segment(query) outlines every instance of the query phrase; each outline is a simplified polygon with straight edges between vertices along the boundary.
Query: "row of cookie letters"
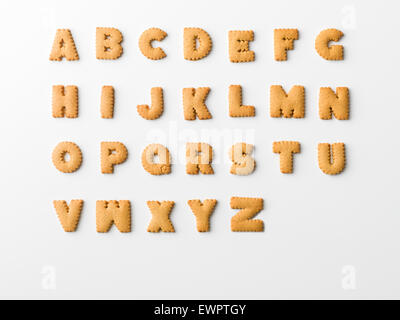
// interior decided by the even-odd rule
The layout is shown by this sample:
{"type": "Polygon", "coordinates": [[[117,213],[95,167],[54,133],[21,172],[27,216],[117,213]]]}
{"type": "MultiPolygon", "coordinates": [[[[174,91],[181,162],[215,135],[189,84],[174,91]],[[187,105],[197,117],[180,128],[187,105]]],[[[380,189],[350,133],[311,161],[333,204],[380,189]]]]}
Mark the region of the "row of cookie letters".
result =
{"type": "MultiPolygon", "coordinates": [[[[206,143],[186,143],[186,173],[191,175],[204,174],[215,174],[212,165],[213,151],[212,146],[206,143]]],[[[341,173],[344,169],[346,160],[345,149],[344,143],[320,143],[318,146],[318,160],[319,168],[326,174],[333,175],[341,173]]],[[[171,156],[168,148],[160,144],[150,144],[143,150],[141,159],[143,168],[149,173],[153,175],[163,175],[171,173],[171,156]]],[[[55,167],[60,171],[66,173],[70,173],[74,172],[80,168],[82,161],[82,153],[80,148],[73,142],[64,141],[59,143],[54,149],[52,155],[52,160],[55,167]],[[65,159],[67,154],[70,159],[65,159]]],[[[230,169],[230,174],[241,175],[249,175],[254,171],[256,163],[252,155],[254,146],[246,143],[236,143],[229,149],[229,157],[232,162],[230,169]]],[[[114,166],[125,162],[128,156],[128,151],[125,145],[120,142],[101,142],[101,172],[104,174],[109,174],[114,172],[114,166]]],[[[280,169],[282,173],[293,173],[293,159],[295,154],[300,152],[300,143],[296,141],[281,141],[273,143],[273,152],[280,155],[280,169]]]]}
{"type": "MultiPolygon", "coordinates": [[[[270,116],[274,118],[284,117],[287,118],[305,118],[305,88],[299,85],[293,86],[287,94],[281,85],[272,85],[270,88],[270,116]]],[[[337,120],[349,120],[349,89],[346,87],[337,87],[335,91],[329,87],[321,87],[319,95],[319,114],[320,118],[325,120],[332,119],[332,113],[337,120]]],[[[77,118],[79,113],[78,92],[77,86],[71,86],[55,85],[52,89],[52,114],[54,118],[77,118]]],[[[207,107],[205,101],[210,91],[210,87],[200,87],[198,88],[184,88],[182,93],[183,95],[183,111],[185,120],[193,120],[197,119],[204,120],[212,118],[211,113],[207,107]]],[[[255,117],[255,107],[250,105],[243,105],[242,100],[242,87],[239,85],[231,85],[229,88],[228,98],[229,102],[229,117],[255,117]]],[[[153,87],[151,90],[151,105],[137,105],[137,111],[141,117],[147,120],[154,120],[159,118],[163,114],[164,106],[163,89],[159,87],[153,87]]],[[[101,93],[100,112],[102,118],[109,119],[114,117],[115,91],[112,86],[103,86],[101,93]]]]}
{"type": "MultiPolygon", "coordinates": [[[[184,59],[192,61],[203,59],[211,52],[212,46],[212,40],[209,34],[204,30],[200,28],[184,28],[183,37],[183,49],[184,59]]],[[[98,27],[96,30],[96,58],[103,60],[114,60],[119,58],[123,54],[123,49],[121,43],[123,39],[122,33],[117,28],[108,28],[98,27]]],[[[251,30],[237,30],[228,32],[229,50],[229,58],[232,63],[247,62],[255,61],[255,52],[250,49],[250,44],[254,39],[254,32],[251,30]]],[[[337,29],[327,29],[320,32],[316,38],[315,43],[316,52],[323,58],[327,60],[344,60],[343,55],[344,49],[342,45],[330,45],[331,41],[337,42],[342,38],[343,32],[337,29]]],[[[69,61],[79,60],[79,56],[70,29],[58,29],[56,33],[49,59],[53,61],[60,61],[64,58],[69,61]]],[[[153,47],[153,41],[161,41],[167,36],[166,32],[158,28],[151,28],[144,31],[139,38],[139,48],[142,54],[147,58],[151,60],[159,60],[165,58],[167,55],[163,49],[159,47],[153,47]]],[[[297,29],[274,29],[274,57],[276,61],[283,61],[287,60],[287,50],[294,50],[294,41],[299,39],[299,33],[297,29]]]]}
{"type": "MultiPolygon", "coordinates": [[[[102,233],[108,232],[114,223],[120,232],[124,233],[131,232],[131,204],[129,200],[113,200],[109,201],[99,200],[96,203],[96,226],[97,232],[102,233]]],[[[232,197],[230,203],[231,209],[240,209],[238,213],[231,218],[231,230],[235,232],[261,232],[265,229],[263,220],[253,219],[263,208],[263,198],[232,197]]],[[[172,210],[174,206],[174,201],[147,201],[147,205],[150,210],[152,217],[147,229],[148,232],[175,232],[170,216],[172,210]]],[[[70,200],[69,206],[65,200],[56,200],[52,202],[60,222],[65,232],[75,232],[77,228],[80,218],[84,201],[78,199],[70,200]]],[[[195,217],[198,232],[210,232],[210,218],[218,201],[214,199],[207,199],[203,201],[196,199],[187,202],[195,217]]]]}

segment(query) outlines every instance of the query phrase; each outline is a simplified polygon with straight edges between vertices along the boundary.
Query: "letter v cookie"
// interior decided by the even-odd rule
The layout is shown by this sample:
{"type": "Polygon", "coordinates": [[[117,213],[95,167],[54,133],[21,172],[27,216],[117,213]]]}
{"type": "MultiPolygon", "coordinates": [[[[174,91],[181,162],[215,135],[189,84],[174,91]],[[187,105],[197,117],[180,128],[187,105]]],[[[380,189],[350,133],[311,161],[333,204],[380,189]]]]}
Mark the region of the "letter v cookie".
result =
{"type": "Polygon", "coordinates": [[[71,200],[69,206],[65,200],[54,200],[53,203],[55,209],[58,217],[63,228],[65,232],[72,232],[76,231],[77,226],[79,222],[83,204],[83,200],[71,200]]]}

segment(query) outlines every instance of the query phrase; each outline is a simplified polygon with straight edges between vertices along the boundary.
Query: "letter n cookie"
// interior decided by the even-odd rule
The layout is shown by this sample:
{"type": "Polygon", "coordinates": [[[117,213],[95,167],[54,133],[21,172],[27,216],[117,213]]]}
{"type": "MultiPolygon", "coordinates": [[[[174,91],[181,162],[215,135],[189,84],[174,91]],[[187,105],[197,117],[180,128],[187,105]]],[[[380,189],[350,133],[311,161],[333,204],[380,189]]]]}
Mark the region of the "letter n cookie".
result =
{"type": "Polygon", "coordinates": [[[321,119],[326,120],[332,119],[332,112],[336,119],[341,120],[349,120],[349,89],[346,87],[340,87],[336,88],[336,94],[330,87],[325,87],[320,89],[319,104],[319,114],[321,119]]]}

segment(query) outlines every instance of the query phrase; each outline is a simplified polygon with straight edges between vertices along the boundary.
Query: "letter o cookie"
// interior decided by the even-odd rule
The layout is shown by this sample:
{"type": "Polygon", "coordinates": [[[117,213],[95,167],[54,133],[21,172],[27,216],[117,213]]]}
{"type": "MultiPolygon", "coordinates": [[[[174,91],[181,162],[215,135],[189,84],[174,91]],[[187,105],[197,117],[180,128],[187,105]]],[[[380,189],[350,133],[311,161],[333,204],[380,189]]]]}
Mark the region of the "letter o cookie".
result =
{"type": "Polygon", "coordinates": [[[60,142],[54,149],[52,155],[52,160],[55,167],[60,171],[66,173],[71,173],[79,169],[81,165],[82,161],[82,154],[80,149],[75,143],[71,142],[60,142]],[[69,154],[70,159],[67,162],[65,158],[66,154],[69,154]]]}

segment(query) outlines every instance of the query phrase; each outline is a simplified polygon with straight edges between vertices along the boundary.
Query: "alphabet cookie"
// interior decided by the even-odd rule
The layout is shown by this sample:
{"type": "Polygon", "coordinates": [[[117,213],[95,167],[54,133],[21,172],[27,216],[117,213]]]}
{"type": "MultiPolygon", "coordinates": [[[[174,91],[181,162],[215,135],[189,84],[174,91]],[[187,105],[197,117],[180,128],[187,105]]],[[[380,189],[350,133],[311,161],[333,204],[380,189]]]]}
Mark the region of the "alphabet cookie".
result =
{"type": "Polygon", "coordinates": [[[137,106],[137,110],[140,116],[145,119],[150,120],[154,120],[158,118],[162,115],[164,107],[163,94],[163,89],[159,87],[153,87],[155,88],[151,88],[151,107],[148,106],[150,105],[139,105],[137,106]]]}
{"type": "Polygon", "coordinates": [[[264,229],[264,221],[256,219],[251,219],[263,209],[263,199],[259,198],[232,197],[230,204],[232,209],[241,209],[236,215],[232,217],[231,222],[231,230],[235,232],[262,232],[264,229]]]}
{"type": "Polygon", "coordinates": [[[161,231],[164,232],[175,232],[174,227],[169,217],[172,210],[174,206],[174,201],[161,201],[163,202],[155,201],[147,201],[147,204],[152,214],[152,218],[148,227],[147,231],[156,233],[161,231]]]}
{"type": "Polygon", "coordinates": [[[101,172],[109,174],[114,172],[114,165],[121,164],[127,159],[128,153],[127,149],[123,143],[117,142],[101,142],[101,172]]]}
{"type": "Polygon", "coordinates": [[[318,161],[320,169],[326,174],[333,175],[339,174],[344,170],[346,161],[345,151],[345,147],[344,143],[333,143],[332,145],[328,143],[318,143],[318,161]]]}
{"type": "Polygon", "coordinates": [[[196,175],[200,172],[203,174],[215,174],[211,165],[212,161],[213,153],[212,147],[206,143],[186,143],[186,174],[196,175]]]}
{"type": "Polygon", "coordinates": [[[305,114],[305,90],[303,86],[299,86],[297,85],[292,87],[288,94],[285,91],[280,85],[272,85],[270,88],[270,115],[275,118],[279,117],[292,118],[304,118],[305,114]]]}
{"type": "Polygon", "coordinates": [[[53,203],[55,209],[60,222],[65,232],[75,232],[79,222],[83,204],[83,200],[71,200],[69,206],[65,200],[54,200],[53,203]]]}
{"type": "Polygon", "coordinates": [[[139,48],[143,55],[149,59],[154,60],[159,60],[165,58],[166,54],[162,48],[156,47],[151,46],[153,41],[161,41],[167,36],[166,32],[158,28],[150,28],[143,32],[139,39],[139,48]]]}
{"type": "Polygon", "coordinates": [[[52,153],[52,161],[55,167],[60,171],[64,173],[70,173],[74,172],[80,168],[82,161],[82,153],[79,147],[75,143],[66,141],[64,142],[60,142],[54,149],[52,153]],[[66,156],[68,154],[69,158],[70,159],[66,160],[66,156]]]}
{"type": "Polygon", "coordinates": [[[343,32],[339,30],[335,29],[327,29],[320,32],[315,41],[315,47],[318,54],[323,58],[327,60],[343,60],[343,52],[344,50],[342,45],[335,45],[329,46],[329,42],[333,41],[337,42],[342,38],[343,32]]]}
{"type": "Polygon", "coordinates": [[[229,36],[229,53],[230,61],[234,63],[245,62],[250,62],[255,60],[255,55],[254,51],[249,50],[249,42],[254,40],[254,32],[250,30],[251,31],[229,31],[228,38],[229,36]]]}
{"type": "Polygon", "coordinates": [[[239,85],[231,85],[229,88],[229,113],[230,117],[254,117],[255,115],[255,110],[254,106],[252,106],[242,105],[242,87],[239,85]]]}
{"type": "Polygon", "coordinates": [[[113,223],[121,233],[126,233],[131,231],[131,208],[130,201],[126,200],[118,200],[120,201],[113,200],[109,201],[99,200],[96,203],[96,220],[97,232],[101,233],[105,233],[109,231],[113,223]]]}
{"type": "Polygon", "coordinates": [[[212,47],[212,41],[210,35],[204,30],[200,28],[184,28],[184,59],[193,61],[202,59],[207,56],[210,52],[212,47]],[[197,41],[200,44],[197,47],[197,41]]]}
{"type": "Polygon", "coordinates": [[[301,152],[300,151],[300,143],[296,141],[281,141],[277,142],[273,142],[273,152],[275,153],[279,153],[280,155],[280,169],[281,173],[292,173],[293,171],[293,154],[301,152]]]}
{"type": "Polygon", "coordinates": [[[52,114],[54,118],[61,118],[65,117],[70,118],[78,118],[78,90],[77,86],[68,86],[64,87],[63,85],[55,85],[52,89],[52,114]]]}
{"type": "Polygon", "coordinates": [[[337,120],[349,120],[349,89],[346,87],[340,87],[336,88],[336,94],[329,86],[324,88],[320,88],[319,105],[319,114],[320,118],[325,120],[332,119],[332,112],[337,120]]]}
{"type": "Polygon", "coordinates": [[[121,43],[123,39],[122,34],[119,30],[115,28],[111,28],[97,27],[96,30],[96,58],[103,60],[113,60],[117,59],[122,55],[123,49],[120,43],[121,43]]]}
{"type": "Polygon", "coordinates": [[[194,88],[183,88],[183,100],[184,116],[185,120],[195,120],[197,116],[201,120],[211,119],[213,117],[205,104],[205,99],[206,99],[211,88],[207,87],[201,87],[196,89],[194,88]]]}
{"type": "Polygon", "coordinates": [[[202,202],[200,200],[196,199],[194,200],[188,200],[188,204],[196,218],[196,223],[198,232],[206,232],[210,231],[210,217],[214,211],[215,207],[217,203],[217,200],[213,199],[207,199],[202,202]]]}
{"type": "Polygon", "coordinates": [[[56,61],[60,61],[64,58],[69,61],[79,60],[79,56],[76,48],[75,43],[70,30],[68,29],[58,29],[55,37],[51,53],[50,54],[49,60],[56,61]]]}
{"type": "Polygon", "coordinates": [[[101,107],[100,105],[101,113],[101,117],[105,119],[109,119],[113,118],[114,112],[114,107],[115,99],[114,88],[111,86],[104,86],[102,87],[101,100],[101,107]]]}
{"type": "Polygon", "coordinates": [[[160,144],[149,144],[144,150],[142,154],[142,165],[144,169],[148,172],[153,175],[160,175],[169,174],[171,171],[171,158],[169,150],[164,146],[160,144]],[[158,163],[155,163],[154,158],[157,155],[159,159],[158,163]]]}
{"type": "Polygon", "coordinates": [[[255,167],[255,161],[253,157],[251,157],[254,147],[253,145],[244,143],[237,143],[231,147],[229,151],[229,157],[233,163],[231,166],[230,173],[237,175],[249,175],[254,171],[255,167]]]}
{"type": "Polygon", "coordinates": [[[298,30],[296,29],[275,29],[274,32],[274,52],[275,60],[278,61],[286,61],[287,59],[287,51],[289,50],[293,50],[294,48],[294,40],[298,40],[299,36],[298,30]]]}

